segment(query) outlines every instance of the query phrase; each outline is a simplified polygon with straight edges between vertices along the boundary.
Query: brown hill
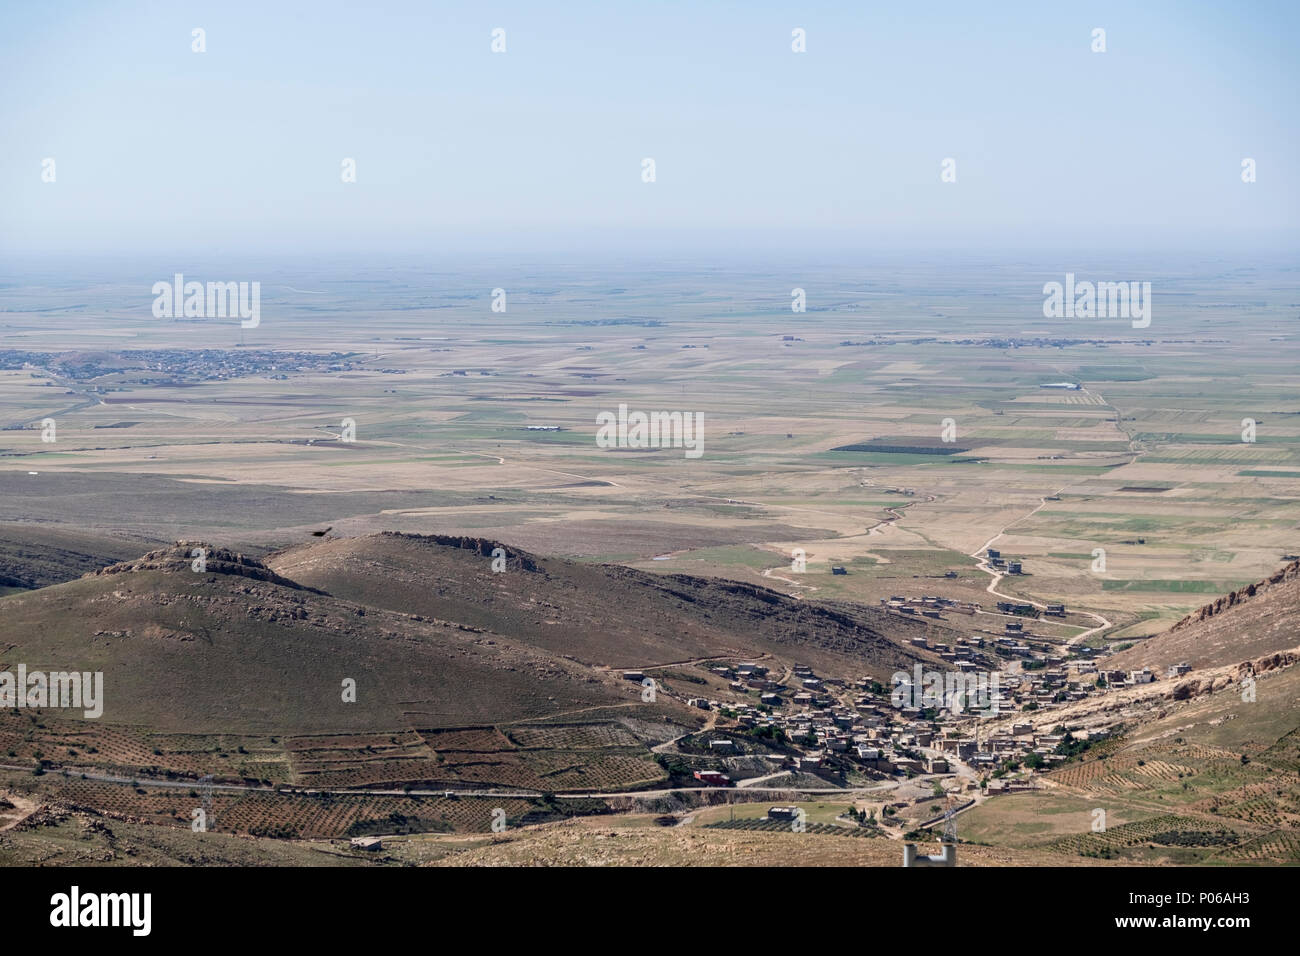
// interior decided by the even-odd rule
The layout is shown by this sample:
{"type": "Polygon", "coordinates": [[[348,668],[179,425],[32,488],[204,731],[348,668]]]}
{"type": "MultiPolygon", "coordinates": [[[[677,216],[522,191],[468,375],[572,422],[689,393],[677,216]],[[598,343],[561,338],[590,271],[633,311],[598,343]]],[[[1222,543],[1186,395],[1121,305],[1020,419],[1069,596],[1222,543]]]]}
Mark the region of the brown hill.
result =
{"type": "Polygon", "coordinates": [[[1168,629],[1113,657],[1113,666],[1127,669],[1149,667],[1161,674],[1171,665],[1184,661],[1197,668],[1231,665],[1294,647],[1297,643],[1297,627],[1300,623],[1300,561],[1294,561],[1266,579],[1221,597],[1197,610],[1168,629]]]}
{"type": "MultiPolygon", "coordinates": [[[[372,536],[316,542],[268,556],[267,565],[285,577],[342,598],[406,613],[458,621],[510,636],[524,643],[600,667],[639,667],[716,657],[752,657],[766,654],[811,665],[824,674],[859,677],[868,672],[885,681],[895,671],[937,659],[908,645],[909,638],[926,634],[928,625],[894,617],[874,607],[798,600],[766,588],[743,583],[681,575],[660,576],[618,566],[590,564],[533,555],[485,539],[385,533],[372,536]],[[499,547],[506,551],[506,571],[492,571],[492,552],[499,547]]],[[[948,630],[933,625],[937,640],[948,630]]]]}
{"type": "Polygon", "coordinates": [[[410,727],[435,727],[523,719],[638,699],[626,683],[475,626],[410,616],[311,591],[285,579],[255,560],[211,547],[205,572],[191,571],[191,544],[184,544],[59,585],[0,598],[0,669],[104,672],[104,721],[191,733],[322,733],[410,727]],[[343,680],[356,680],[356,703],[343,702],[343,680]]]}

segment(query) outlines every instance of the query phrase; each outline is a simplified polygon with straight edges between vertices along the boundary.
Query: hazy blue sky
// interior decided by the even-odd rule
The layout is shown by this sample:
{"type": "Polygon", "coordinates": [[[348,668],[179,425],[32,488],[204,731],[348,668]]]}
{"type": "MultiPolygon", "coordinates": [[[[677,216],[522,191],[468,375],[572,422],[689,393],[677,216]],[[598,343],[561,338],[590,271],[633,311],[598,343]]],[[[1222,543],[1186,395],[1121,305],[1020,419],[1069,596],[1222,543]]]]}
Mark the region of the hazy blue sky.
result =
{"type": "Polygon", "coordinates": [[[1078,244],[1153,248],[1169,242],[1237,250],[1296,243],[1300,193],[1300,2],[950,3],[345,3],[211,2],[3,4],[0,15],[0,249],[8,254],[112,251],[278,252],[475,249],[558,251],[642,246],[830,249],[956,244],[1029,247],[1078,244]],[[356,158],[358,182],[340,182],[342,158],[356,158]],[[1258,182],[1241,183],[1242,158],[1258,161],[1258,182]],[[641,158],[656,159],[657,183],[641,182],[641,158]],[[489,51],[494,27],[506,29],[507,53],[489,51]],[[807,30],[807,53],[790,51],[794,27],[807,30]],[[957,183],[940,182],[940,163],[955,158],[957,183]],[[191,53],[193,27],[206,29],[206,53],[191,53]],[[1107,53],[1090,51],[1094,27],[1106,29],[1107,53]],[[40,181],[45,157],[56,160],[57,182],[40,181]]]}

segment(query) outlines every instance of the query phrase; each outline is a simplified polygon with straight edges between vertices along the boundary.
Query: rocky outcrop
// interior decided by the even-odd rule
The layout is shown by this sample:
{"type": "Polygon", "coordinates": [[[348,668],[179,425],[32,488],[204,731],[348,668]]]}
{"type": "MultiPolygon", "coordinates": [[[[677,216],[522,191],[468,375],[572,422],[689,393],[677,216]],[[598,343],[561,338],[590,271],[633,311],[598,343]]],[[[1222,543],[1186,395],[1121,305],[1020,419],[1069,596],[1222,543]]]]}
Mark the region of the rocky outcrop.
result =
{"type": "Polygon", "coordinates": [[[1274,586],[1293,579],[1300,578],[1300,560],[1292,562],[1267,579],[1247,586],[1223,596],[1193,612],[1172,626],[1169,630],[1174,631],[1211,618],[1229,609],[1245,603],[1274,586]]]}
{"type": "Polygon", "coordinates": [[[174,546],[149,552],[139,558],[110,565],[82,576],[86,578],[151,571],[170,573],[213,574],[232,575],[270,583],[297,590],[314,591],[276,573],[257,560],[240,553],[199,541],[178,541],[174,546]]]}
{"type": "Polygon", "coordinates": [[[1300,648],[1262,656],[1252,661],[1246,661],[1239,664],[1237,669],[1239,675],[1251,673],[1260,673],[1294,664],[1300,657],[1300,648]]]}
{"type": "Polygon", "coordinates": [[[445,535],[425,535],[401,532],[383,531],[378,536],[382,538],[392,538],[415,542],[428,543],[470,551],[484,557],[493,557],[493,551],[499,548],[504,551],[509,569],[532,571],[540,571],[532,555],[490,539],[465,536],[445,535]]]}

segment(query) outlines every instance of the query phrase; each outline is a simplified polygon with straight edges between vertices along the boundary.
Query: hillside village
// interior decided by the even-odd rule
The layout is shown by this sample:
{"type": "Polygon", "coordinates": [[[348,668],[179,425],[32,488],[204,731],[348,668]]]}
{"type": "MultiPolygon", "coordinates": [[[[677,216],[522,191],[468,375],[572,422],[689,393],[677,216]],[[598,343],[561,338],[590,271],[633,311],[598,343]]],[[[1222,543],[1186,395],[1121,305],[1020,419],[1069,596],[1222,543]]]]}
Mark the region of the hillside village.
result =
{"type": "MultiPolygon", "coordinates": [[[[1025,627],[1039,612],[1032,605],[1002,601],[995,612],[1007,618],[1004,636],[969,634],[949,644],[915,636],[909,644],[935,655],[949,668],[948,674],[926,671],[923,679],[948,684],[939,700],[922,699],[921,675],[895,674],[892,688],[868,676],[851,682],[818,674],[810,665],[794,664],[782,673],[756,660],[713,664],[707,669],[720,688],[716,695],[685,697],[688,706],[711,712],[710,731],[691,741],[692,777],[704,786],[732,786],[761,777],[770,783],[783,773],[812,785],[807,775],[847,787],[871,780],[957,776],[963,789],[991,793],[1036,787],[1035,775],[1052,769],[1122,729],[1122,708],[1112,707],[1107,720],[1088,720],[1089,726],[1055,722],[1051,715],[1066,706],[1186,676],[1193,668],[1183,661],[1158,674],[1146,667],[1127,670],[1107,666],[1104,655],[1087,646],[1034,637],[1025,627]],[[959,690],[981,680],[991,693],[975,707],[959,690]],[[767,748],[771,744],[784,745],[779,753],[767,748]]],[[[985,613],[980,605],[931,595],[909,598],[895,595],[879,601],[889,612],[938,618],[942,610],[968,614],[985,613]]],[[[640,683],[654,682],[654,671],[627,670],[622,677],[640,683]]],[[[1065,616],[1064,604],[1047,604],[1044,616],[1065,616]]]]}

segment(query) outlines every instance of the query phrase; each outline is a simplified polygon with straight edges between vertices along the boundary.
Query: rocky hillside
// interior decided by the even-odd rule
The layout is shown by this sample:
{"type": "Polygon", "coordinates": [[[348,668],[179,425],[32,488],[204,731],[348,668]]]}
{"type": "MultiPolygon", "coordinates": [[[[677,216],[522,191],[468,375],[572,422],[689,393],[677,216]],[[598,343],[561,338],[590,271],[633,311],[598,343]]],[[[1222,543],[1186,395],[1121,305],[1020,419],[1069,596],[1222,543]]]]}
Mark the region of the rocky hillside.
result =
{"type": "Polygon", "coordinates": [[[1300,638],[1300,560],[1287,565],[1266,579],[1221,597],[1197,610],[1164,632],[1156,635],[1115,656],[1112,665],[1128,669],[1148,666],[1163,675],[1170,665],[1185,662],[1196,668],[1232,665],[1296,647],[1300,638]]]}

